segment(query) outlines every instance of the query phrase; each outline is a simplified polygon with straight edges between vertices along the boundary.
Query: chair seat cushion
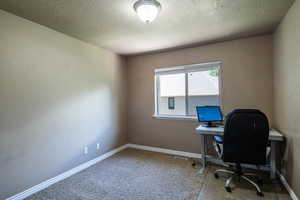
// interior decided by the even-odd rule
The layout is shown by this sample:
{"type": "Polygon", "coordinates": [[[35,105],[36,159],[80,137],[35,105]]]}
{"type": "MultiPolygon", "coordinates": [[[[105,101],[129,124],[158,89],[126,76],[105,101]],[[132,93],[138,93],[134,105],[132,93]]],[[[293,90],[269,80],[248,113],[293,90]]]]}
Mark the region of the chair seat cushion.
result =
{"type": "Polygon", "coordinates": [[[218,143],[221,144],[223,144],[223,137],[219,136],[214,136],[214,140],[218,143]]]}

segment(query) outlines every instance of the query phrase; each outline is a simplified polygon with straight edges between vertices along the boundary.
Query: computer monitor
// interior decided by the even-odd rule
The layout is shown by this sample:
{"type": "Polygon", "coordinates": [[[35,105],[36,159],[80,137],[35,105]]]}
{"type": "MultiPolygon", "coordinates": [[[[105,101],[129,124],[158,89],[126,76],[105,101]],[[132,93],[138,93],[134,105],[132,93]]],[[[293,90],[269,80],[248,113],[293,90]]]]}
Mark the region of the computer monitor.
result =
{"type": "Polygon", "coordinates": [[[208,127],[212,127],[216,126],[212,124],[212,122],[221,121],[223,121],[223,119],[220,107],[218,106],[198,106],[196,107],[198,119],[199,122],[207,122],[207,124],[203,124],[203,126],[208,127]]]}

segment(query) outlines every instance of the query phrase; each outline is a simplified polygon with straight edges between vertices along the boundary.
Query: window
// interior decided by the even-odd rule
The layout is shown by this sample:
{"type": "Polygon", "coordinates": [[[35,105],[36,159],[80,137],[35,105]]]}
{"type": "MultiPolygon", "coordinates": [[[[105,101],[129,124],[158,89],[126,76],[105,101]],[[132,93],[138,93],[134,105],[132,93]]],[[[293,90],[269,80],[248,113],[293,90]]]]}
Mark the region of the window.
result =
{"type": "Polygon", "coordinates": [[[194,119],[196,118],[196,106],[209,105],[220,105],[219,95],[220,97],[220,62],[214,62],[210,63],[205,63],[172,67],[155,69],[155,117],[194,119]]]}
{"type": "Polygon", "coordinates": [[[168,97],[168,106],[169,110],[174,110],[175,108],[175,97],[168,97]]]}

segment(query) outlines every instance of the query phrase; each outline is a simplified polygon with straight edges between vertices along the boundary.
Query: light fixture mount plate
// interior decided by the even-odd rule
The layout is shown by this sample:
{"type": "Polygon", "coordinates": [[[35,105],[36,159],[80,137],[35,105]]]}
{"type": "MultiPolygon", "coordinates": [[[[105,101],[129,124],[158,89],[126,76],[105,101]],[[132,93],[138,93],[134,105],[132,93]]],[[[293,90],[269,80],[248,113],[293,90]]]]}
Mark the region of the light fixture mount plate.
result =
{"type": "Polygon", "coordinates": [[[139,0],[135,2],[133,6],[135,11],[137,11],[137,8],[142,5],[154,5],[158,8],[159,12],[161,9],[161,5],[158,1],[154,0],[139,0]]]}

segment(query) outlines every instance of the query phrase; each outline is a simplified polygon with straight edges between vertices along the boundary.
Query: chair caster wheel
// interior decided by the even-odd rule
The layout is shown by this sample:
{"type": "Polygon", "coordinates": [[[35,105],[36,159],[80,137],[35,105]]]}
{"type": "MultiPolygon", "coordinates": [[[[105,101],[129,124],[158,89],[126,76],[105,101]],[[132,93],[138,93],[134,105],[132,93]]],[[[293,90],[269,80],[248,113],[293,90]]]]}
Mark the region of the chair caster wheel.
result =
{"type": "Polygon", "coordinates": [[[263,185],[263,179],[258,179],[257,183],[263,185]]]}
{"type": "Polygon", "coordinates": [[[229,187],[225,187],[225,190],[230,193],[232,192],[231,188],[229,187]]]}
{"type": "Polygon", "coordinates": [[[219,177],[220,176],[216,173],[214,173],[214,176],[217,180],[219,177]]]}
{"type": "Polygon", "coordinates": [[[263,197],[265,195],[261,192],[258,192],[257,190],[257,195],[263,197]]]}

